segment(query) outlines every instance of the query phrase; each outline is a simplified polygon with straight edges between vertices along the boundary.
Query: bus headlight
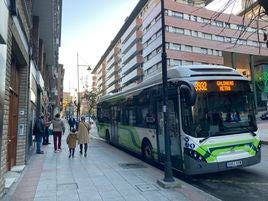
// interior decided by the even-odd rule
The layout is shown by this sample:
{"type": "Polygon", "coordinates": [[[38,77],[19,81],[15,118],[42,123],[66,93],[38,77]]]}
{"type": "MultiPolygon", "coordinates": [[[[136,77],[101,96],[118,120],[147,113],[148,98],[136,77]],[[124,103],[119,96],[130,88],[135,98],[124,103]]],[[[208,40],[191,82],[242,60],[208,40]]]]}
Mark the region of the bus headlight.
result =
{"type": "Polygon", "coordinates": [[[197,152],[194,150],[188,148],[184,148],[184,153],[194,159],[199,161],[203,161],[206,162],[205,158],[197,152]]]}
{"type": "Polygon", "coordinates": [[[256,148],[256,152],[259,152],[261,149],[261,141],[260,141],[256,148]]]}

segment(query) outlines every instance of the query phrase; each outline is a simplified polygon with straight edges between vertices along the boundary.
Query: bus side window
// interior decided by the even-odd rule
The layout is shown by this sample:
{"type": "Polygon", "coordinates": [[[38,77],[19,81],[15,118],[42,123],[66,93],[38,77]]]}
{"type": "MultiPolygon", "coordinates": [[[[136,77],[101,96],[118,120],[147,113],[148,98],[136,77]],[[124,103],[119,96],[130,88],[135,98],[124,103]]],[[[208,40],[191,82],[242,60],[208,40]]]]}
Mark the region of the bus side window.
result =
{"type": "Polygon", "coordinates": [[[119,111],[117,111],[116,116],[116,120],[119,124],[121,121],[121,117],[120,119],[121,115],[121,112],[119,111]]]}
{"type": "Polygon", "coordinates": [[[126,108],[123,108],[122,113],[122,125],[128,125],[129,124],[128,119],[129,119],[128,116],[128,112],[126,108]]]}

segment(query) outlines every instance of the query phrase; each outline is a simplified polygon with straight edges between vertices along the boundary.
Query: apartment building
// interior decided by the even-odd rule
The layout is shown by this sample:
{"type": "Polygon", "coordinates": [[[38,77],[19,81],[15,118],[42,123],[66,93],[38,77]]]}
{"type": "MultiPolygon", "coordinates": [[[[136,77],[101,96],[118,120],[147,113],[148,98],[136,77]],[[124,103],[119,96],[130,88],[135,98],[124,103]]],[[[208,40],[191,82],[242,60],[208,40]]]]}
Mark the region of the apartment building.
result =
{"type": "MultiPolygon", "coordinates": [[[[250,79],[252,74],[260,62],[267,63],[268,50],[264,41],[259,41],[259,37],[257,33],[261,34],[265,32],[265,27],[268,23],[260,22],[258,28],[257,23],[251,23],[249,27],[245,26],[248,19],[244,20],[242,16],[238,16],[214,12],[205,8],[206,1],[164,0],[167,62],[168,67],[184,65],[201,64],[225,65],[235,68],[250,79]]],[[[92,72],[97,78],[97,82],[93,82],[92,86],[100,90],[102,94],[113,93],[126,89],[144,80],[149,76],[157,72],[161,71],[161,48],[162,42],[161,5],[160,0],[148,0],[144,1],[140,1],[129,16],[120,30],[95,67],[92,72]]]]}
{"type": "Polygon", "coordinates": [[[28,125],[29,93],[28,86],[29,88],[30,62],[29,58],[30,50],[30,35],[32,23],[31,18],[31,6],[31,1],[17,1],[11,0],[8,5],[5,1],[1,1],[1,17],[2,33],[0,38],[5,39],[1,45],[1,58],[0,67],[1,71],[0,75],[1,79],[1,89],[0,97],[1,101],[0,128],[1,143],[0,147],[1,149],[0,188],[0,195],[2,195],[4,191],[4,174],[14,166],[16,165],[25,164],[27,156],[26,147],[28,144],[28,125]],[[4,17],[2,22],[2,13],[4,17]]]}
{"type": "Polygon", "coordinates": [[[0,11],[1,15],[0,26],[0,118],[0,147],[1,151],[0,158],[0,198],[4,192],[5,182],[4,175],[15,166],[25,165],[34,150],[33,142],[32,129],[33,124],[38,115],[42,112],[47,112],[52,101],[51,93],[50,84],[50,77],[54,77],[50,69],[51,63],[58,68],[58,49],[60,42],[61,10],[61,0],[50,0],[46,1],[34,0],[11,0],[9,1],[0,1],[0,11]]]}
{"type": "Polygon", "coordinates": [[[60,111],[58,103],[58,99],[59,93],[58,89],[59,69],[58,61],[59,53],[59,48],[61,44],[61,28],[62,6],[62,0],[50,0],[46,1],[40,0],[33,0],[33,14],[39,17],[40,30],[40,37],[46,45],[44,46],[45,54],[45,67],[47,70],[48,74],[53,76],[45,76],[46,81],[45,89],[48,94],[50,100],[48,106],[50,110],[51,115],[54,115],[60,111]]]}

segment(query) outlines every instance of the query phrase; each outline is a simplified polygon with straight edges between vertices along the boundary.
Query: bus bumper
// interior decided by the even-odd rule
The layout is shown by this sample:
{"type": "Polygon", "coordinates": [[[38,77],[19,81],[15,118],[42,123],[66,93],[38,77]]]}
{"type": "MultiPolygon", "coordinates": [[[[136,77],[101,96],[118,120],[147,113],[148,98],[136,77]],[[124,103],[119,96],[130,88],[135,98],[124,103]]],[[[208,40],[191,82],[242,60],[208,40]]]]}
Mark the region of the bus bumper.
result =
{"type": "Polygon", "coordinates": [[[237,160],[234,161],[242,161],[242,164],[238,166],[234,167],[228,167],[227,163],[233,161],[218,162],[212,163],[208,163],[201,161],[196,160],[187,155],[185,155],[185,166],[184,173],[188,175],[193,175],[209,173],[224,171],[245,167],[246,167],[260,163],[261,159],[261,151],[260,151],[256,153],[256,155],[251,157],[237,160]]]}

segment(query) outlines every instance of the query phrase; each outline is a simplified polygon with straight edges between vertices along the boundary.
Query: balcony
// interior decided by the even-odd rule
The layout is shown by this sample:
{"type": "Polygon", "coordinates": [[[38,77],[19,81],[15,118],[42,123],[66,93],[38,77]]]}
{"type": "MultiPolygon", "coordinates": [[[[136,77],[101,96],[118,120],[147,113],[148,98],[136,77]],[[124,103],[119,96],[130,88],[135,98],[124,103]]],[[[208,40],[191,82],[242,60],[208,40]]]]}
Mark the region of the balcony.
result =
{"type": "Polygon", "coordinates": [[[144,58],[154,50],[161,46],[162,44],[162,39],[163,38],[159,37],[153,41],[147,46],[143,49],[143,56],[144,58]]]}
{"type": "Polygon", "coordinates": [[[158,15],[161,11],[161,4],[159,3],[152,11],[148,12],[148,14],[149,15],[145,16],[145,18],[142,25],[144,28],[148,26],[158,15]]]}
{"type": "Polygon", "coordinates": [[[129,70],[142,63],[143,61],[143,57],[138,55],[133,58],[127,63],[122,67],[122,72],[121,72],[123,76],[128,70],[129,70]]]}
{"type": "Polygon", "coordinates": [[[127,63],[130,57],[136,54],[140,51],[142,50],[142,44],[138,43],[134,45],[133,46],[126,54],[122,56],[122,64],[123,64],[127,63]]]}
{"type": "Polygon", "coordinates": [[[138,68],[134,70],[133,71],[122,78],[122,83],[123,85],[127,83],[127,82],[131,82],[131,81],[136,79],[138,77],[142,75],[142,71],[138,68]]]}
{"type": "Polygon", "coordinates": [[[114,72],[115,74],[115,67],[112,67],[106,74],[106,78],[110,77],[114,72]]]}
{"type": "Polygon", "coordinates": [[[107,81],[106,85],[108,86],[115,82],[116,80],[116,76],[115,75],[113,76],[108,80],[107,81]]]}
{"type": "Polygon", "coordinates": [[[107,88],[107,93],[110,93],[116,89],[116,87],[114,83],[113,85],[107,88]]]}
{"type": "Polygon", "coordinates": [[[108,69],[112,67],[115,62],[115,58],[114,55],[111,59],[110,61],[109,59],[109,63],[108,61],[106,68],[108,69]]]}
{"type": "Polygon", "coordinates": [[[115,52],[115,48],[113,48],[107,56],[106,58],[109,60],[114,54],[115,52]]]}
{"type": "Polygon", "coordinates": [[[137,28],[136,27],[141,25],[142,23],[142,19],[138,18],[137,19],[132,22],[132,23],[125,32],[121,38],[121,41],[125,42],[133,30],[137,28]]]}
{"type": "Polygon", "coordinates": [[[144,33],[142,41],[142,43],[145,43],[147,41],[155,34],[161,29],[161,20],[157,21],[159,22],[155,22],[157,23],[155,24],[145,33],[144,33]]]}
{"type": "Polygon", "coordinates": [[[144,71],[150,68],[156,64],[160,62],[161,62],[162,57],[161,59],[161,53],[158,54],[148,61],[146,62],[144,62],[143,67],[143,69],[144,71]]]}

